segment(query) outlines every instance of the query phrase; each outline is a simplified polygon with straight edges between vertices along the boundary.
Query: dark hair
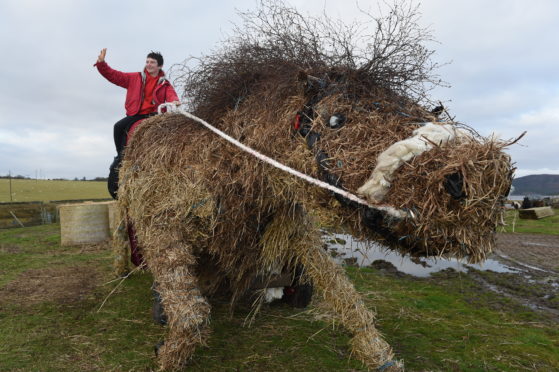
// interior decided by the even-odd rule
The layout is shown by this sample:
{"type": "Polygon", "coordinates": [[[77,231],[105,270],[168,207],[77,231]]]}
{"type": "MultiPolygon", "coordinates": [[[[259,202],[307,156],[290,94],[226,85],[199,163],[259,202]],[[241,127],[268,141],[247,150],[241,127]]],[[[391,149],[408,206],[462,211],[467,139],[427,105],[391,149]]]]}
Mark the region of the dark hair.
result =
{"type": "Polygon", "coordinates": [[[163,66],[164,60],[163,61],[163,56],[158,52],[151,51],[147,56],[146,58],[151,58],[156,60],[158,65],[159,66],[163,66]]]}

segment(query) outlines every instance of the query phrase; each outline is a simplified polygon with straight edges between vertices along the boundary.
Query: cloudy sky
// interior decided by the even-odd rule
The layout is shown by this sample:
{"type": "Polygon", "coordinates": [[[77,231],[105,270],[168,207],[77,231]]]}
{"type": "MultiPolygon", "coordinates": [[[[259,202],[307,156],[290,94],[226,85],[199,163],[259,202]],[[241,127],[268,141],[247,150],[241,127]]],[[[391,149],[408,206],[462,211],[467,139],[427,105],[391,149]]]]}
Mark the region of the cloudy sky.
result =
{"type": "MultiPolygon", "coordinates": [[[[211,1],[169,0],[151,1],[0,0],[0,49],[3,53],[0,77],[0,176],[8,173],[45,178],[65,178],[106,176],[115,151],[112,136],[112,124],[124,116],[124,90],[105,81],[93,66],[100,49],[108,48],[107,61],[112,67],[124,71],[142,70],[147,51],[160,50],[165,58],[165,67],[211,51],[230,31],[233,23],[238,22],[237,10],[255,8],[256,0],[211,1]]],[[[486,136],[494,132],[507,140],[527,131],[527,136],[509,150],[518,168],[517,176],[546,173],[559,174],[559,51],[556,40],[559,34],[559,0],[452,0],[423,0],[420,7],[423,25],[430,26],[438,45],[431,45],[437,50],[436,61],[451,62],[438,72],[452,87],[434,90],[433,99],[445,101],[457,120],[467,123],[486,136]]],[[[317,15],[325,9],[330,16],[350,21],[359,14],[351,1],[313,0],[290,0],[301,12],[317,15]]],[[[359,0],[360,8],[376,10],[376,1],[359,0]]]]}

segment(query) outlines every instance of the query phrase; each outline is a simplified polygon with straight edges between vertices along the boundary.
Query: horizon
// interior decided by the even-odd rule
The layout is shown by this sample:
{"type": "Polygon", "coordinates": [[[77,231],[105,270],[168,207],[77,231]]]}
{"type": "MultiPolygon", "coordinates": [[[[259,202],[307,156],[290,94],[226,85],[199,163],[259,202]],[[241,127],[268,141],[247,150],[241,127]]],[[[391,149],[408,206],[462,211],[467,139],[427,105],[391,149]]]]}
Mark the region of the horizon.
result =
{"type": "MultiPolygon", "coordinates": [[[[55,177],[49,178],[35,177],[12,173],[12,174],[0,175],[0,179],[5,179],[9,178],[14,179],[44,180],[54,180],[77,181],[96,181],[94,180],[105,181],[108,177],[108,175],[104,176],[87,177],[85,176],[77,177],[79,176],[69,177],[55,177]]],[[[532,176],[559,176],[559,174],[541,173],[543,174],[530,174],[522,176],[517,176],[513,177],[513,180],[532,176]]]]}

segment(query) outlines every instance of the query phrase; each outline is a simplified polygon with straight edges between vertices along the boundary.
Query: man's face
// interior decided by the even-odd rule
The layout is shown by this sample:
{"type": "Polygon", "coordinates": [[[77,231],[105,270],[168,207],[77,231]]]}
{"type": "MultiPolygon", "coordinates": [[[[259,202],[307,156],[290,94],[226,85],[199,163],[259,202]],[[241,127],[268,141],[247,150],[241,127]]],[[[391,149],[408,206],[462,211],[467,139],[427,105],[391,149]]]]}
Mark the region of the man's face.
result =
{"type": "Polygon", "coordinates": [[[161,69],[161,67],[157,65],[157,60],[151,58],[147,58],[145,68],[150,75],[157,75],[161,69]]]}

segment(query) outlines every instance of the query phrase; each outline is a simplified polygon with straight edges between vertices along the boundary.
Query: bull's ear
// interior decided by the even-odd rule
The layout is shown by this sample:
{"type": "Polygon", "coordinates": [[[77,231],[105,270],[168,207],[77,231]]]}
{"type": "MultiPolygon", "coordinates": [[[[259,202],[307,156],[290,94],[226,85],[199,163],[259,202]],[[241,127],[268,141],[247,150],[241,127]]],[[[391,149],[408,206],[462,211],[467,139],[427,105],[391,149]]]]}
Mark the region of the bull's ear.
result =
{"type": "Polygon", "coordinates": [[[301,92],[306,95],[309,92],[308,75],[306,71],[302,69],[298,71],[297,76],[297,85],[301,92]]]}
{"type": "Polygon", "coordinates": [[[297,79],[300,85],[305,93],[315,92],[315,93],[325,88],[328,84],[327,80],[325,79],[318,78],[309,74],[305,70],[300,70],[297,75],[297,79]]]}

